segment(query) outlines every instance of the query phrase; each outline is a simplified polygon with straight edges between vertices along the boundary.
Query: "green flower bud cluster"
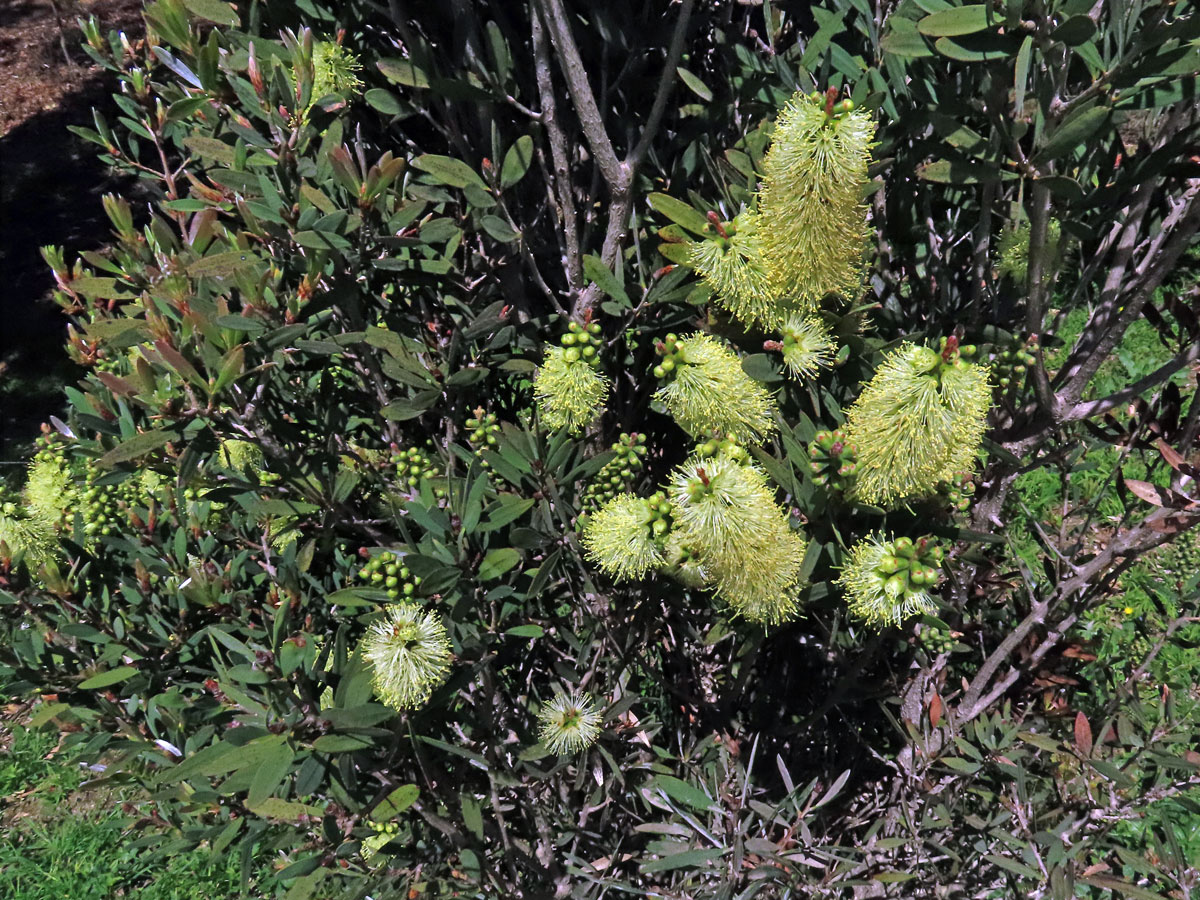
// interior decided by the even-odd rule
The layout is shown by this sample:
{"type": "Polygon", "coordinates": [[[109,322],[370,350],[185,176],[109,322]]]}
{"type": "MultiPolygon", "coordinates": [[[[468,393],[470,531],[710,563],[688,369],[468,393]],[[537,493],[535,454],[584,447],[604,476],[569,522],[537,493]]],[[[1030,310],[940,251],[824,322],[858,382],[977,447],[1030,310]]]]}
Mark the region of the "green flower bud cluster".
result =
{"type": "Polygon", "coordinates": [[[395,822],[380,823],[372,820],[368,820],[368,825],[375,834],[380,835],[385,835],[389,837],[397,835],[399,830],[399,825],[395,822]]]}
{"type": "Polygon", "coordinates": [[[653,370],[654,375],[665,382],[655,395],[681,427],[694,437],[701,438],[713,431],[724,433],[739,442],[760,441],[774,429],[775,404],[767,390],[743,371],[739,357],[709,334],[696,333],[682,338],[670,333],[655,346],[662,361],[653,370]]]}
{"type": "Polygon", "coordinates": [[[952,478],[955,473],[972,470],[986,426],[986,416],[992,402],[987,367],[966,362],[974,347],[959,347],[956,338],[944,339],[940,352],[908,343],[890,352],[850,409],[845,432],[856,448],[858,466],[855,497],[863,502],[888,506],[908,498],[935,493],[939,482],[952,478]]]}
{"type": "Polygon", "coordinates": [[[1033,334],[1023,341],[1014,343],[1002,349],[998,348],[992,359],[991,366],[1001,393],[1006,392],[1010,387],[1019,386],[1024,382],[1025,374],[1036,362],[1035,354],[1038,343],[1038,336],[1033,334]]]}
{"type": "Polygon", "coordinates": [[[598,418],[609,389],[608,380],[598,372],[601,344],[599,323],[589,323],[586,327],[572,321],[568,327],[568,333],[561,336],[561,347],[548,347],[542,364],[534,374],[534,390],[541,421],[550,429],[579,433],[598,418]]]}
{"type": "Polygon", "coordinates": [[[632,492],[634,479],[644,466],[643,457],[647,454],[646,435],[641,433],[622,433],[610,449],[616,456],[603,466],[584,491],[581,505],[584,510],[593,510],[621,493],[632,492]]]}
{"type": "Polygon", "coordinates": [[[928,591],[938,583],[944,552],[931,536],[926,536],[915,540],[904,536],[886,542],[873,534],[850,548],[848,559],[837,581],[845,592],[850,614],[870,626],[878,628],[897,624],[914,615],[931,612],[935,605],[928,591]]]}
{"type": "Polygon", "coordinates": [[[938,495],[946,501],[951,508],[959,512],[964,512],[969,508],[975,493],[975,485],[969,472],[953,473],[952,477],[939,483],[937,490],[938,495]]]}
{"type": "Polygon", "coordinates": [[[470,430],[467,439],[484,470],[490,468],[490,464],[482,455],[483,449],[494,449],[498,442],[498,435],[501,429],[495,414],[490,412],[485,412],[483,408],[477,408],[474,412],[473,417],[466,420],[465,427],[470,430]]]}
{"type": "Polygon", "coordinates": [[[370,587],[386,591],[389,599],[396,600],[402,597],[409,598],[414,596],[421,582],[420,578],[411,574],[410,570],[396,554],[388,551],[370,558],[358,572],[356,576],[370,587]]]}
{"type": "Polygon", "coordinates": [[[103,350],[99,350],[92,364],[94,369],[99,372],[119,375],[127,370],[126,361],[121,355],[110,355],[103,350]]]}
{"type": "Polygon", "coordinates": [[[961,344],[956,337],[941,336],[939,340],[939,346],[938,351],[943,365],[961,367],[963,361],[971,359],[977,355],[977,346],[969,344],[961,344]]]}
{"type": "MultiPolygon", "coordinates": [[[[402,448],[392,443],[387,461],[393,482],[400,490],[410,492],[417,491],[423,483],[442,477],[443,472],[428,452],[416,447],[402,448]]],[[[445,496],[445,490],[436,485],[433,490],[435,496],[441,498],[445,496]]]]}
{"type": "Polygon", "coordinates": [[[560,337],[560,342],[564,350],[564,359],[569,363],[582,360],[592,365],[597,365],[599,361],[599,351],[602,346],[601,333],[601,326],[597,323],[590,323],[585,327],[573,321],[568,324],[568,332],[560,337]]]}
{"type": "Polygon", "coordinates": [[[125,519],[130,505],[143,499],[136,483],[133,479],[117,484],[97,484],[98,479],[103,475],[97,468],[89,466],[85,478],[85,483],[80,491],[78,512],[82,515],[84,534],[89,538],[111,535],[119,530],[121,521],[125,519]]]}
{"type": "Polygon", "coordinates": [[[922,649],[931,657],[951,652],[956,642],[952,634],[943,628],[923,625],[917,637],[918,642],[922,649]]]}
{"type": "Polygon", "coordinates": [[[840,492],[847,490],[853,480],[857,470],[856,449],[841,429],[830,431],[822,431],[817,433],[813,442],[809,444],[808,451],[813,482],[840,492]]]}
{"type": "Polygon", "coordinates": [[[695,450],[696,456],[702,459],[712,459],[718,457],[727,458],[744,465],[749,462],[749,454],[745,447],[732,436],[713,432],[706,441],[698,445],[695,450]]]}

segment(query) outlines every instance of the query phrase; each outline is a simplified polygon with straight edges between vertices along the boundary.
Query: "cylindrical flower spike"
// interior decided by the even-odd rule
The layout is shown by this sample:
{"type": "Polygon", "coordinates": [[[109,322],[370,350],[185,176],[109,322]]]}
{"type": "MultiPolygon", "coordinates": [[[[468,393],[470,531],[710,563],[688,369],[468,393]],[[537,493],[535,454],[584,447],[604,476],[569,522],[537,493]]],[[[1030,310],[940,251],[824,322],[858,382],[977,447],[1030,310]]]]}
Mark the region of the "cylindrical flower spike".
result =
{"type": "MultiPolygon", "coordinates": [[[[997,268],[999,274],[1010,276],[1017,285],[1024,287],[1027,280],[1031,232],[1031,224],[1026,221],[1015,227],[1007,227],[1003,232],[998,243],[999,258],[997,268]]],[[[1044,276],[1051,276],[1053,267],[1057,264],[1061,238],[1061,226],[1058,220],[1051,218],[1047,224],[1045,258],[1048,264],[1044,276]]]]}
{"type": "Polygon", "coordinates": [[[590,694],[580,691],[558,694],[543,706],[539,714],[539,740],[553,753],[564,755],[579,752],[591,746],[599,736],[602,727],[603,717],[590,694]]]}
{"type": "Polygon", "coordinates": [[[435,613],[425,611],[417,605],[401,603],[389,607],[381,620],[373,624],[364,636],[360,646],[363,657],[373,668],[373,684],[376,695],[387,705],[399,710],[414,709],[424,704],[432,693],[445,679],[450,669],[451,649],[444,624],[435,613]]]}
{"type": "Polygon", "coordinates": [[[763,164],[764,183],[760,194],[761,231],[764,254],[769,263],[774,293],[800,312],[812,310],[826,293],[836,293],[855,299],[861,291],[863,253],[868,233],[866,206],[862,198],[875,128],[871,116],[848,101],[834,104],[832,96],[795,94],[777,119],[771,145],[763,164]]]}
{"type": "Polygon", "coordinates": [[[710,568],[732,570],[745,560],[748,551],[767,545],[778,535],[782,511],[777,505],[764,473],[757,466],[745,465],[724,455],[705,458],[695,454],[674,472],[668,494],[672,504],[674,524],[684,542],[696,550],[710,568]]]}
{"type": "Polygon", "coordinates": [[[742,212],[731,222],[722,224],[718,221],[709,226],[713,231],[712,238],[691,244],[690,260],[693,267],[713,289],[719,302],[737,319],[748,326],[776,327],[781,321],[782,308],[772,287],[767,263],[764,257],[757,213],[748,210],[742,212]]]}
{"type": "Polygon", "coordinates": [[[963,361],[953,348],[945,353],[907,343],[888,355],[849,411],[846,433],[857,449],[857,482],[854,495],[864,502],[891,506],[904,498],[924,495],[935,491],[939,482],[974,467],[974,457],[984,434],[991,395],[986,368],[963,361]]]}
{"type": "Polygon", "coordinates": [[[678,424],[693,437],[699,438],[714,430],[725,433],[742,442],[760,441],[773,430],[774,402],[765,388],[745,374],[738,356],[711,336],[702,332],[680,339],[670,334],[658,347],[663,360],[654,370],[655,375],[667,381],[654,396],[666,406],[678,424]]]}
{"type": "Polygon", "coordinates": [[[588,558],[616,580],[640,579],[649,571],[662,565],[665,559],[655,526],[660,516],[649,500],[629,494],[620,494],[609,501],[588,518],[581,538],[588,558]]]}
{"type": "Polygon", "coordinates": [[[775,535],[756,549],[752,555],[762,560],[765,564],[755,567],[749,563],[731,567],[716,567],[713,573],[717,595],[726,602],[737,616],[764,626],[775,626],[795,618],[800,606],[797,593],[801,584],[800,573],[807,549],[807,543],[803,536],[789,528],[785,519],[780,517],[775,535]]]}
{"type": "Polygon", "coordinates": [[[6,549],[0,550],[0,558],[4,557],[13,558],[20,555],[26,559],[31,570],[35,570],[38,565],[51,559],[55,555],[56,545],[53,529],[45,520],[31,518],[14,502],[5,502],[0,507],[0,544],[6,549]]]}
{"type": "Polygon", "coordinates": [[[572,433],[579,433],[599,416],[609,388],[608,381],[582,356],[579,347],[547,347],[544,362],[534,375],[535,394],[541,420],[546,427],[552,430],[566,430],[572,433]]]}
{"type": "Polygon", "coordinates": [[[793,314],[782,327],[783,337],[779,347],[782,351],[783,361],[793,376],[799,379],[813,378],[821,368],[827,368],[833,364],[838,345],[825,323],[818,316],[793,314]]]}
{"type": "Polygon", "coordinates": [[[936,605],[925,587],[936,585],[943,556],[941,548],[925,537],[915,542],[904,537],[888,542],[883,541],[879,535],[871,535],[850,548],[848,559],[837,582],[845,592],[851,615],[872,627],[879,628],[898,624],[911,616],[931,612],[936,605]]]}
{"type": "Polygon", "coordinates": [[[785,513],[776,503],[763,471],[744,462],[744,450],[739,455],[725,450],[707,454],[705,446],[674,473],[670,491],[677,539],[698,557],[704,576],[737,615],[768,626],[793,618],[799,607],[796,597],[806,545],[802,537],[791,530],[785,513]]]}

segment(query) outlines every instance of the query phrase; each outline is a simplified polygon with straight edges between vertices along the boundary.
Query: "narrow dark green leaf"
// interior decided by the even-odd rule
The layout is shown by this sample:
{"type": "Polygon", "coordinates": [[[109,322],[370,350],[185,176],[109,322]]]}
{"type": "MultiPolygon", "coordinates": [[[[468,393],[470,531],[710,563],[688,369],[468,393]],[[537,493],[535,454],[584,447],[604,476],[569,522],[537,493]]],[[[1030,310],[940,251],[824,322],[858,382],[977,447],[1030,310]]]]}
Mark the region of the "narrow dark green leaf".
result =
{"type": "Polygon", "coordinates": [[[706,234],[705,227],[709,224],[706,216],[687,204],[666,194],[658,193],[653,193],[648,196],[647,201],[652,209],[684,228],[702,237],[706,234]]]}
{"type": "Polygon", "coordinates": [[[532,163],[534,155],[534,141],[529,135],[523,135],[509,148],[505,155],[501,166],[500,179],[500,185],[502,189],[508,189],[519,183],[528,170],[532,163]]]}
{"type": "Polygon", "coordinates": [[[395,83],[414,88],[429,88],[429,81],[424,71],[408,60],[402,59],[386,59],[377,61],[377,66],[387,79],[395,83]]]}
{"type": "Polygon", "coordinates": [[[235,28],[240,25],[240,19],[235,9],[232,5],[221,0],[183,0],[184,4],[188,10],[200,18],[222,25],[235,28]]]}
{"type": "Polygon", "coordinates": [[[399,787],[392,791],[372,812],[372,818],[378,821],[386,821],[404,812],[412,806],[419,796],[419,788],[413,784],[408,784],[399,787]]]}
{"type": "Polygon", "coordinates": [[[512,569],[519,563],[521,558],[519,552],[511,548],[499,548],[489,551],[479,565],[478,576],[480,581],[494,580],[512,569]]]}
{"type": "Polygon", "coordinates": [[[141,433],[115,447],[98,460],[101,467],[107,468],[139,458],[178,438],[178,434],[174,429],[167,428],[158,430],[141,433]]]}
{"type": "Polygon", "coordinates": [[[1090,142],[1096,133],[1108,119],[1111,111],[1106,107],[1098,106],[1086,110],[1065,120],[1053,133],[1042,148],[1034,156],[1032,162],[1038,165],[1065,155],[1090,142]]]}
{"type": "Polygon", "coordinates": [[[473,185],[486,192],[488,188],[478,173],[463,161],[446,156],[427,154],[412,159],[412,166],[432,176],[440,183],[459,188],[464,188],[473,185]]]}
{"type": "Polygon", "coordinates": [[[677,73],[690,90],[706,102],[711,102],[713,98],[712,90],[698,77],[683,67],[677,67],[677,73]]]}
{"type": "Polygon", "coordinates": [[[990,5],[976,4],[957,7],[934,13],[919,20],[916,24],[917,30],[922,34],[934,37],[949,37],[972,34],[990,28],[997,23],[997,18],[990,5]]]}
{"type": "Polygon", "coordinates": [[[125,681],[137,673],[137,668],[130,666],[123,666],[95,675],[79,684],[79,689],[88,690],[106,687],[125,681]]]}

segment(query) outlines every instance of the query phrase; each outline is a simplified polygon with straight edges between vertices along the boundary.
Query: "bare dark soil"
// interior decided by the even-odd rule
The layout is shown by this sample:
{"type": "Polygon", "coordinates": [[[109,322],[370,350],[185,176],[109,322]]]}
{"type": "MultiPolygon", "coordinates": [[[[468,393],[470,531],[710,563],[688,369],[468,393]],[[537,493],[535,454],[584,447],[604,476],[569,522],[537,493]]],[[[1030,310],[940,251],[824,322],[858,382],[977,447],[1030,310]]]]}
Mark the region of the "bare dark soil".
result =
{"type": "Polygon", "coordinates": [[[79,48],[81,37],[75,19],[95,15],[105,33],[111,28],[141,33],[141,0],[0,0],[0,459],[9,459],[35,434],[39,423],[58,411],[61,384],[76,375],[63,350],[65,321],[48,295],[54,281],[39,254],[39,247],[53,242],[74,251],[94,248],[106,242],[109,230],[99,197],[123,185],[95,156],[98,149],[67,131],[67,125],[91,125],[92,107],[108,109],[114,84],[79,48]]]}

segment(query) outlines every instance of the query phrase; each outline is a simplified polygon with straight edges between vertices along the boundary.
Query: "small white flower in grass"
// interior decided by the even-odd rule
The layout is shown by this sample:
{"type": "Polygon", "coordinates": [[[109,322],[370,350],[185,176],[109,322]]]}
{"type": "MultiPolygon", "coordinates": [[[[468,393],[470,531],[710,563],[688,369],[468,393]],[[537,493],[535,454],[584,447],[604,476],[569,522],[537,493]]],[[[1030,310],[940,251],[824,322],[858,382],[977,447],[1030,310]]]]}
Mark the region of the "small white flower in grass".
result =
{"type": "Polygon", "coordinates": [[[602,715],[590,694],[580,691],[558,694],[543,706],[539,715],[540,722],[539,739],[551,752],[561,755],[576,753],[592,745],[599,736],[602,725],[602,715]]]}

